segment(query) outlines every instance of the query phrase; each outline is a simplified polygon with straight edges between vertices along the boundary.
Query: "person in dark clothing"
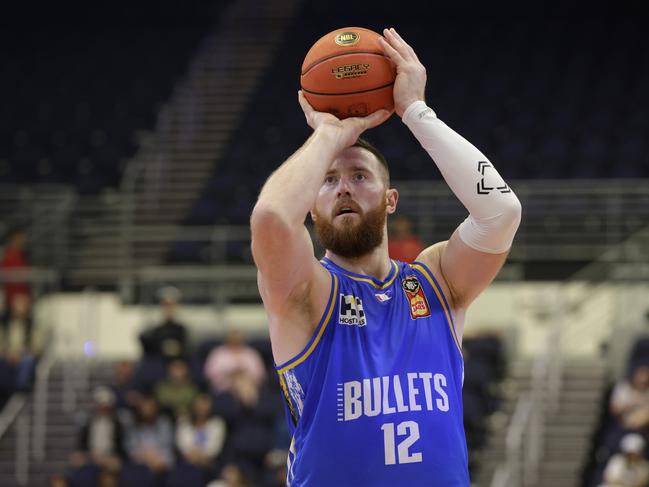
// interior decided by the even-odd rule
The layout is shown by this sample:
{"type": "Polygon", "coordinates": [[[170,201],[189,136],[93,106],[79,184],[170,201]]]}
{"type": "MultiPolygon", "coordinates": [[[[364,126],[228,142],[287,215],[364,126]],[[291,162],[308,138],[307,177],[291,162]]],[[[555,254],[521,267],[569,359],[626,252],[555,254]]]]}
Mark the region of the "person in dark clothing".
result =
{"type": "Polygon", "coordinates": [[[113,373],[113,379],[109,387],[110,387],[115,396],[115,406],[117,410],[125,409],[133,411],[139,398],[139,394],[134,381],[134,367],[132,362],[126,360],[122,360],[114,364],[113,373]]]}
{"type": "Polygon", "coordinates": [[[5,321],[0,324],[0,359],[9,364],[14,370],[13,385],[15,389],[25,391],[31,388],[36,364],[43,350],[46,337],[42,329],[33,322],[31,297],[27,294],[17,294],[12,297],[11,307],[5,321]]]}
{"type": "Polygon", "coordinates": [[[95,464],[103,470],[113,472],[118,471],[125,456],[124,446],[124,429],[115,412],[115,398],[113,392],[108,387],[100,386],[93,391],[94,413],[82,425],[78,433],[77,449],[70,458],[70,462],[74,467],[79,468],[87,464],[95,464]]]}
{"type": "Polygon", "coordinates": [[[163,321],[154,327],[144,331],[140,336],[140,340],[145,355],[159,356],[167,359],[171,359],[184,357],[187,351],[188,337],[186,327],[176,319],[176,312],[181,293],[176,288],[170,287],[164,287],[159,291],[160,303],[163,316],[163,321]]]}

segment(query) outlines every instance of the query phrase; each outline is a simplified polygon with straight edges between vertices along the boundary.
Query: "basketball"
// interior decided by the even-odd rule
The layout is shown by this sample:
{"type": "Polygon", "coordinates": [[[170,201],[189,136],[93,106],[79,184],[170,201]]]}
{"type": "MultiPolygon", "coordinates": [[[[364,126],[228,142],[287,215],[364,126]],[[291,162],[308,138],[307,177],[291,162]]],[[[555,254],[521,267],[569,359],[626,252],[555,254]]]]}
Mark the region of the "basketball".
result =
{"type": "Polygon", "coordinates": [[[341,119],[355,116],[362,117],[381,109],[391,110],[393,106],[393,87],[396,76],[395,66],[383,53],[378,40],[380,35],[373,31],[358,27],[347,27],[332,31],[319,39],[308,52],[304,60],[301,71],[301,88],[307,101],[318,111],[331,113],[341,119]]]}

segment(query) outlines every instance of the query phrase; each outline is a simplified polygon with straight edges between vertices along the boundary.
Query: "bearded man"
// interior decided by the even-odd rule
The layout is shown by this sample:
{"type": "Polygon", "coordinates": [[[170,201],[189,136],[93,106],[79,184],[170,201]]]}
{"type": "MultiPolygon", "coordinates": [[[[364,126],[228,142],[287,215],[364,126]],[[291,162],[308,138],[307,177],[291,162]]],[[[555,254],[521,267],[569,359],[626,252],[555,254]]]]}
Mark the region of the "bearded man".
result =
{"type": "Polygon", "coordinates": [[[463,366],[461,344],[466,308],[489,285],[504,263],[521,219],[521,206],[515,195],[483,154],[438,119],[424,101],[426,71],[409,45],[392,29],[385,29],[380,42],[384,52],[397,66],[394,97],[395,110],[437,165],[447,183],[470,213],[449,239],[426,248],[411,265],[389,259],[386,218],[397,209],[398,191],[390,187],[388,164],[376,149],[358,137],[365,131],[384,122],[392,113],[382,110],[363,118],[336,119],[333,115],[314,111],[300,92],[298,98],[313,133],[303,146],[267,179],[251,216],[252,248],[258,271],[258,285],[268,317],[273,353],[285,400],[292,441],[289,453],[287,485],[294,487],[334,486],[424,486],[469,487],[468,458],[462,419],[463,366]],[[304,220],[310,211],[318,237],[326,250],[324,258],[318,262],[304,220]]]}

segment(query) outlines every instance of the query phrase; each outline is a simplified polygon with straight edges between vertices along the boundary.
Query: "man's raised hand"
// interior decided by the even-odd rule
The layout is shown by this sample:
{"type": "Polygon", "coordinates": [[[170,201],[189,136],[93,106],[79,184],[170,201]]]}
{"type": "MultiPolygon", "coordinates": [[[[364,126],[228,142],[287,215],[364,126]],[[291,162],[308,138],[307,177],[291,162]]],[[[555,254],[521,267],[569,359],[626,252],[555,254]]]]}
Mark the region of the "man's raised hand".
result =
{"type": "Polygon", "coordinates": [[[397,69],[397,75],[394,86],[394,100],[396,113],[401,117],[409,105],[416,101],[424,101],[426,80],[426,70],[418,58],[411,46],[407,44],[394,28],[383,30],[384,37],[379,38],[379,42],[385,53],[395,64],[397,69]]]}
{"type": "Polygon", "coordinates": [[[336,137],[337,141],[341,144],[341,148],[345,148],[354,144],[358,138],[365,130],[376,127],[385,121],[391,116],[392,112],[384,109],[379,110],[365,117],[352,117],[341,120],[332,114],[324,112],[318,112],[308,103],[301,90],[298,93],[298,100],[303,111],[308,125],[315,130],[318,129],[324,129],[332,131],[336,137]]]}

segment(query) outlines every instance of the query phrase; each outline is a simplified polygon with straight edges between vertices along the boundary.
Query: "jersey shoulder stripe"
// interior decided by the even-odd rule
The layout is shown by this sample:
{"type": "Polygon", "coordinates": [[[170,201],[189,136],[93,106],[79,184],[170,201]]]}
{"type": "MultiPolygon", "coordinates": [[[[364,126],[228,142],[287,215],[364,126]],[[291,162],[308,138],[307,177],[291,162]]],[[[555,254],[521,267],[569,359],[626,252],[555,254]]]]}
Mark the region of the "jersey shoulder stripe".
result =
{"type": "Polygon", "coordinates": [[[410,264],[410,267],[420,272],[427,280],[433,289],[444,311],[445,317],[456,345],[460,353],[462,353],[462,348],[456,332],[455,325],[450,311],[450,307],[439,284],[431,270],[424,263],[415,261],[417,262],[410,264]]]}

